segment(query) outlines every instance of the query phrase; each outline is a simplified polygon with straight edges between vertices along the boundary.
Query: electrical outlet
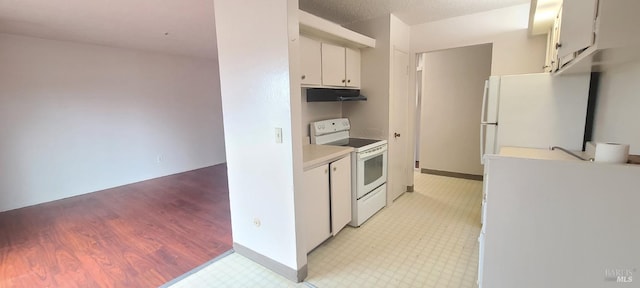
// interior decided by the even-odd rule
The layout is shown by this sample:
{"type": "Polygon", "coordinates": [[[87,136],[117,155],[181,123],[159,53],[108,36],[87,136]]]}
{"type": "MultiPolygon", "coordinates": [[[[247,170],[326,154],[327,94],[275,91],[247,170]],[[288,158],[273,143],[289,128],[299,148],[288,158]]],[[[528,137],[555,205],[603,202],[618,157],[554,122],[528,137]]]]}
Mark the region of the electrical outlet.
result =
{"type": "Polygon", "coordinates": [[[275,128],[275,139],[276,143],[281,143],[283,142],[282,133],[282,128],[275,128]]]}
{"type": "Polygon", "coordinates": [[[164,160],[164,156],[160,154],[158,154],[156,158],[156,163],[159,164],[163,162],[164,160]]]}

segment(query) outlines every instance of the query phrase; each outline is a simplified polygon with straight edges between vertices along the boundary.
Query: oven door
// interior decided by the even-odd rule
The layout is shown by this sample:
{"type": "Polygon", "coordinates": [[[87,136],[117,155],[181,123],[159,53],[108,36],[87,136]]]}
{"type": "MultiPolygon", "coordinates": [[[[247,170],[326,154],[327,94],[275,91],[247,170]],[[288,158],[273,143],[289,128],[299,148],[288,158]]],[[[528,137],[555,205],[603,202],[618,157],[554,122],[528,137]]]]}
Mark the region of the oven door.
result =
{"type": "Polygon", "coordinates": [[[385,144],[357,153],[357,178],[356,176],[357,185],[356,198],[359,199],[368,193],[386,182],[387,178],[387,145],[385,144]]]}

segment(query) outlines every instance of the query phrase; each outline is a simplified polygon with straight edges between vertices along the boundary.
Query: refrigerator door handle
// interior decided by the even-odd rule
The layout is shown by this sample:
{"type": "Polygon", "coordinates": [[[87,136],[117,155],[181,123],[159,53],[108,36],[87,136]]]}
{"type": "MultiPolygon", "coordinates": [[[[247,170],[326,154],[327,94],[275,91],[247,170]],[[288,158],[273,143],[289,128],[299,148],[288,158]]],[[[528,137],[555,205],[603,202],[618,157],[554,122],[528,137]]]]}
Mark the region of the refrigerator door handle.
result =
{"type": "Polygon", "coordinates": [[[488,123],[486,120],[486,112],[487,114],[486,107],[489,94],[489,80],[485,80],[484,92],[482,102],[482,106],[480,126],[480,160],[481,164],[484,164],[484,160],[483,157],[485,153],[485,135],[486,125],[496,124],[498,123],[488,123]]]}
{"type": "Polygon", "coordinates": [[[481,119],[481,123],[486,123],[486,111],[487,100],[489,93],[489,80],[485,80],[484,92],[483,97],[482,104],[481,119]]]}
{"type": "Polygon", "coordinates": [[[480,163],[484,165],[484,161],[483,157],[485,152],[485,133],[486,124],[481,124],[480,127],[480,163]]]}

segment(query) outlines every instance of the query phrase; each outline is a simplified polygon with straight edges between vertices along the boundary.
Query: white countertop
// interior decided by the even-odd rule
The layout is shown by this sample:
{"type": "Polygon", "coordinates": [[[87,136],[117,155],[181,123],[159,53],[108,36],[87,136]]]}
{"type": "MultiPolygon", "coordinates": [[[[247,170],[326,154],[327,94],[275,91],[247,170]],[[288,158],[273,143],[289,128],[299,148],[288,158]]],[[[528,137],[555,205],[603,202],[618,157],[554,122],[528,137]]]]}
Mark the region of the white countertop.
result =
{"type": "MultiPolygon", "coordinates": [[[[501,147],[499,155],[504,156],[522,158],[538,159],[545,160],[571,160],[582,161],[560,150],[541,149],[537,148],[513,147],[501,147]]],[[[582,157],[584,152],[579,151],[571,151],[582,157]]]]}
{"type": "MultiPolygon", "coordinates": [[[[516,147],[502,147],[499,154],[495,155],[486,155],[490,158],[503,156],[506,157],[525,158],[543,160],[561,160],[584,161],[576,158],[558,149],[554,150],[536,148],[516,147]]],[[[571,151],[584,159],[590,159],[594,158],[594,148],[587,145],[587,151],[571,151]]],[[[640,155],[629,155],[629,162],[621,165],[640,165],[640,155]]],[[[622,164],[613,164],[617,166],[622,164]]]]}
{"type": "Polygon", "coordinates": [[[318,166],[329,163],[333,161],[341,158],[351,153],[354,149],[351,147],[338,146],[326,145],[320,145],[311,144],[307,145],[303,145],[303,168],[305,171],[318,166]]]}

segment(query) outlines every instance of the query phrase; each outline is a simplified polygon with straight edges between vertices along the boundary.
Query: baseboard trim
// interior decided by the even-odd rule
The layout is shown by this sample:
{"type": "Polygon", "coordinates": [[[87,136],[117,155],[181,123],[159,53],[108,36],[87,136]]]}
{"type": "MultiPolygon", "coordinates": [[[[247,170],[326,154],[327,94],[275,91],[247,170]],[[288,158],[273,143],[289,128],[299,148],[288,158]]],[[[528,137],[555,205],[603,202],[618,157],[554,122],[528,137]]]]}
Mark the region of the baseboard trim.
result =
{"type": "Polygon", "coordinates": [[[308,272],[307,263],[301,268],[297,270],[291,268],[274,260],[263,255],[239,244],[234,242],[233,244],[233,248],[235,252],[261,265],[286,278],[294,282],[298,283],[303,281],[307,276],[308,272]]]}
{"type": "Polygon", "coordinates": [[[481,175],[477,175],[461,173],[445,171],[436,170],[430,169],[426,169],[422,168],[420,173],[426,174],[430,174],[434,175],[450,177],[481,181],[483,180],[483,176],[481,175]]]}

